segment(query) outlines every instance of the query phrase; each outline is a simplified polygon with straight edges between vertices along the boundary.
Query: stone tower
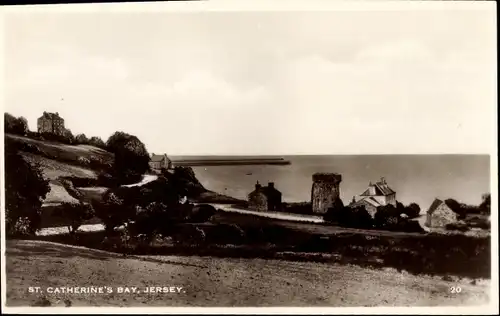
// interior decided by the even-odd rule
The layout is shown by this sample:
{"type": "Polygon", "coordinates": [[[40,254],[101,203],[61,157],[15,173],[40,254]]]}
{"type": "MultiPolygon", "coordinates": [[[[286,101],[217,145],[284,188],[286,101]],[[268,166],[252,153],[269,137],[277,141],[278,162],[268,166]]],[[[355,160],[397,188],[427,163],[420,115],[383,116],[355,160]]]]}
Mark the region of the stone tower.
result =
{"type": "Polygon", "coordinates": [[[325,214],[329,208],[333,206],[334,201],[340,196],[340,190],[339,185],[342,180],[342,176],[340,174],[332,173],[315,173],[312,177],[313,181],[311,195],[311,200],[313,213],[321,214],[325,214]]]}

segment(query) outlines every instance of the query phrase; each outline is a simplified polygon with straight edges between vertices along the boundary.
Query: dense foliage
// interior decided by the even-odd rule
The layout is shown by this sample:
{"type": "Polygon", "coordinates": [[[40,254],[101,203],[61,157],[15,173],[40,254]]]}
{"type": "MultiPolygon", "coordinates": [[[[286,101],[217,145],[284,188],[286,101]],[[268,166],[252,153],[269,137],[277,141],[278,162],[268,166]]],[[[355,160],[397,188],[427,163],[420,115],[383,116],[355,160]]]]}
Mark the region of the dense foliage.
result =
{"type": "Polygon", "coordinates": [[[22,117],[17,118],[12,115],[8,113],[4,113],[4,127],[5,133],[10,133],[24,136],[28,133],[29,129],[28,128],[28,123],[26,118],[22,117]]]}
{"type": "Polygon", "coordinates": [[[150,158],[145,146],[136,136],[121,132],[115,132],[108,140],[106,143],[106,148],[115,155],[115,159],[113,167],[113,176],[119,179],[120,183],[133,183],[139,181],[142,175],[149,170],[149,162],[150,158]]]}
{"type": "Polygon", "coordinates": [[[29,234],[34,234],[40,225],[42,201],[50,189],[48,181],[44,179],[42,171],[39,165],[29,163],[18,153],[17,148],[13,147],[6,140],[5,145],[5,194],[6,226],[7,234],[11,236],[29,234]]]}
{"type": "Polygon", "coordinates": [[[52,215],[61,218],[65,220],[70,234],[74,234],[83,223],[87,220],[92,219],[95,215],[94,209],[91,204],[77,203],[63,203],[55,209],[52,215]]]}

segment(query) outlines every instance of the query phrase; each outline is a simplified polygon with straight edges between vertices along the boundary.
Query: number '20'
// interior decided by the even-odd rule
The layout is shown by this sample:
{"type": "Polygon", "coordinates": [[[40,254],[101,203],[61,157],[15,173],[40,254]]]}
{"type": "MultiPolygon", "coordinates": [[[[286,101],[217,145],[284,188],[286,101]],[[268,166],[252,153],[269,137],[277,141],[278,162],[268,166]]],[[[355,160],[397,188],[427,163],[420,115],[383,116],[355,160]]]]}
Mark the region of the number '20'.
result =
{"type": "Polygon", "coordinates": [[[455,287],[451,287],[450,289],[451,293],[460,293],[462,291],[461,287],[457,287],[459,286],[455,287]]]}

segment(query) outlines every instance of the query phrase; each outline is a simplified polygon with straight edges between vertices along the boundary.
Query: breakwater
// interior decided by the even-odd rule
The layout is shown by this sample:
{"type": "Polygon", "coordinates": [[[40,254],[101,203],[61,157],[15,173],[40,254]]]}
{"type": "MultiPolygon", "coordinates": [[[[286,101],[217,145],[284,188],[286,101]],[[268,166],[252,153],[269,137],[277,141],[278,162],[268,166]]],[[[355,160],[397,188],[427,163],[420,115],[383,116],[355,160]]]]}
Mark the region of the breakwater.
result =
{"type": "Polygon", "coordinates": [[[172,160],[172,164],[175,168],[175,166],[189,167],[194,166],[220,166],[243,165],[289,165],[292,163],[290,161],[283,158],[275,158],[253,159],[247,159],[192,159],[172,160]]]}

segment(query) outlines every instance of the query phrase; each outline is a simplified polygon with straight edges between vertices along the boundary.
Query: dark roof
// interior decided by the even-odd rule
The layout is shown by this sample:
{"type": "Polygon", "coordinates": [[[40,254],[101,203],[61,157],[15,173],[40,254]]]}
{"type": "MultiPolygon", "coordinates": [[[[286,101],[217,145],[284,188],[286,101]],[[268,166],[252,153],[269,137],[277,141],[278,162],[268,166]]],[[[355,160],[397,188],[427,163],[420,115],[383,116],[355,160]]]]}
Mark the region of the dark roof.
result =
{"type": "Polygon", "coordinates": [[[434,212],[441,204],[446,203],[441,200],[436,198],[431,205],[428,210],[427,213],[430,214],[434,213],[434,212]]]}
{"type": "Polygon", "coordinates": [[[258,193],[266,195],[268,198],[270,194],[280,194],[281,196],[281,192],[274,187],[266,186],[261,186],[261,187],[257,189],[257,188],[255,189],[250,193],[251,195],[258,194],[258,193]]]}
{"type": "Polygon", "coordinates": [[[395,193],[388,185],[387,183],[380,181],[381,182],[376,182],[376,183],[369,186],[367,190],[366,190],[360,195],[363,196],[387,196],[395,193]]]}
{"type": "Polygon", "coordinates": [[[152,162],[160,162],[164,160],[165,156],[166,155],[155,155],[153,154],[150,160],[152,162]]]}

